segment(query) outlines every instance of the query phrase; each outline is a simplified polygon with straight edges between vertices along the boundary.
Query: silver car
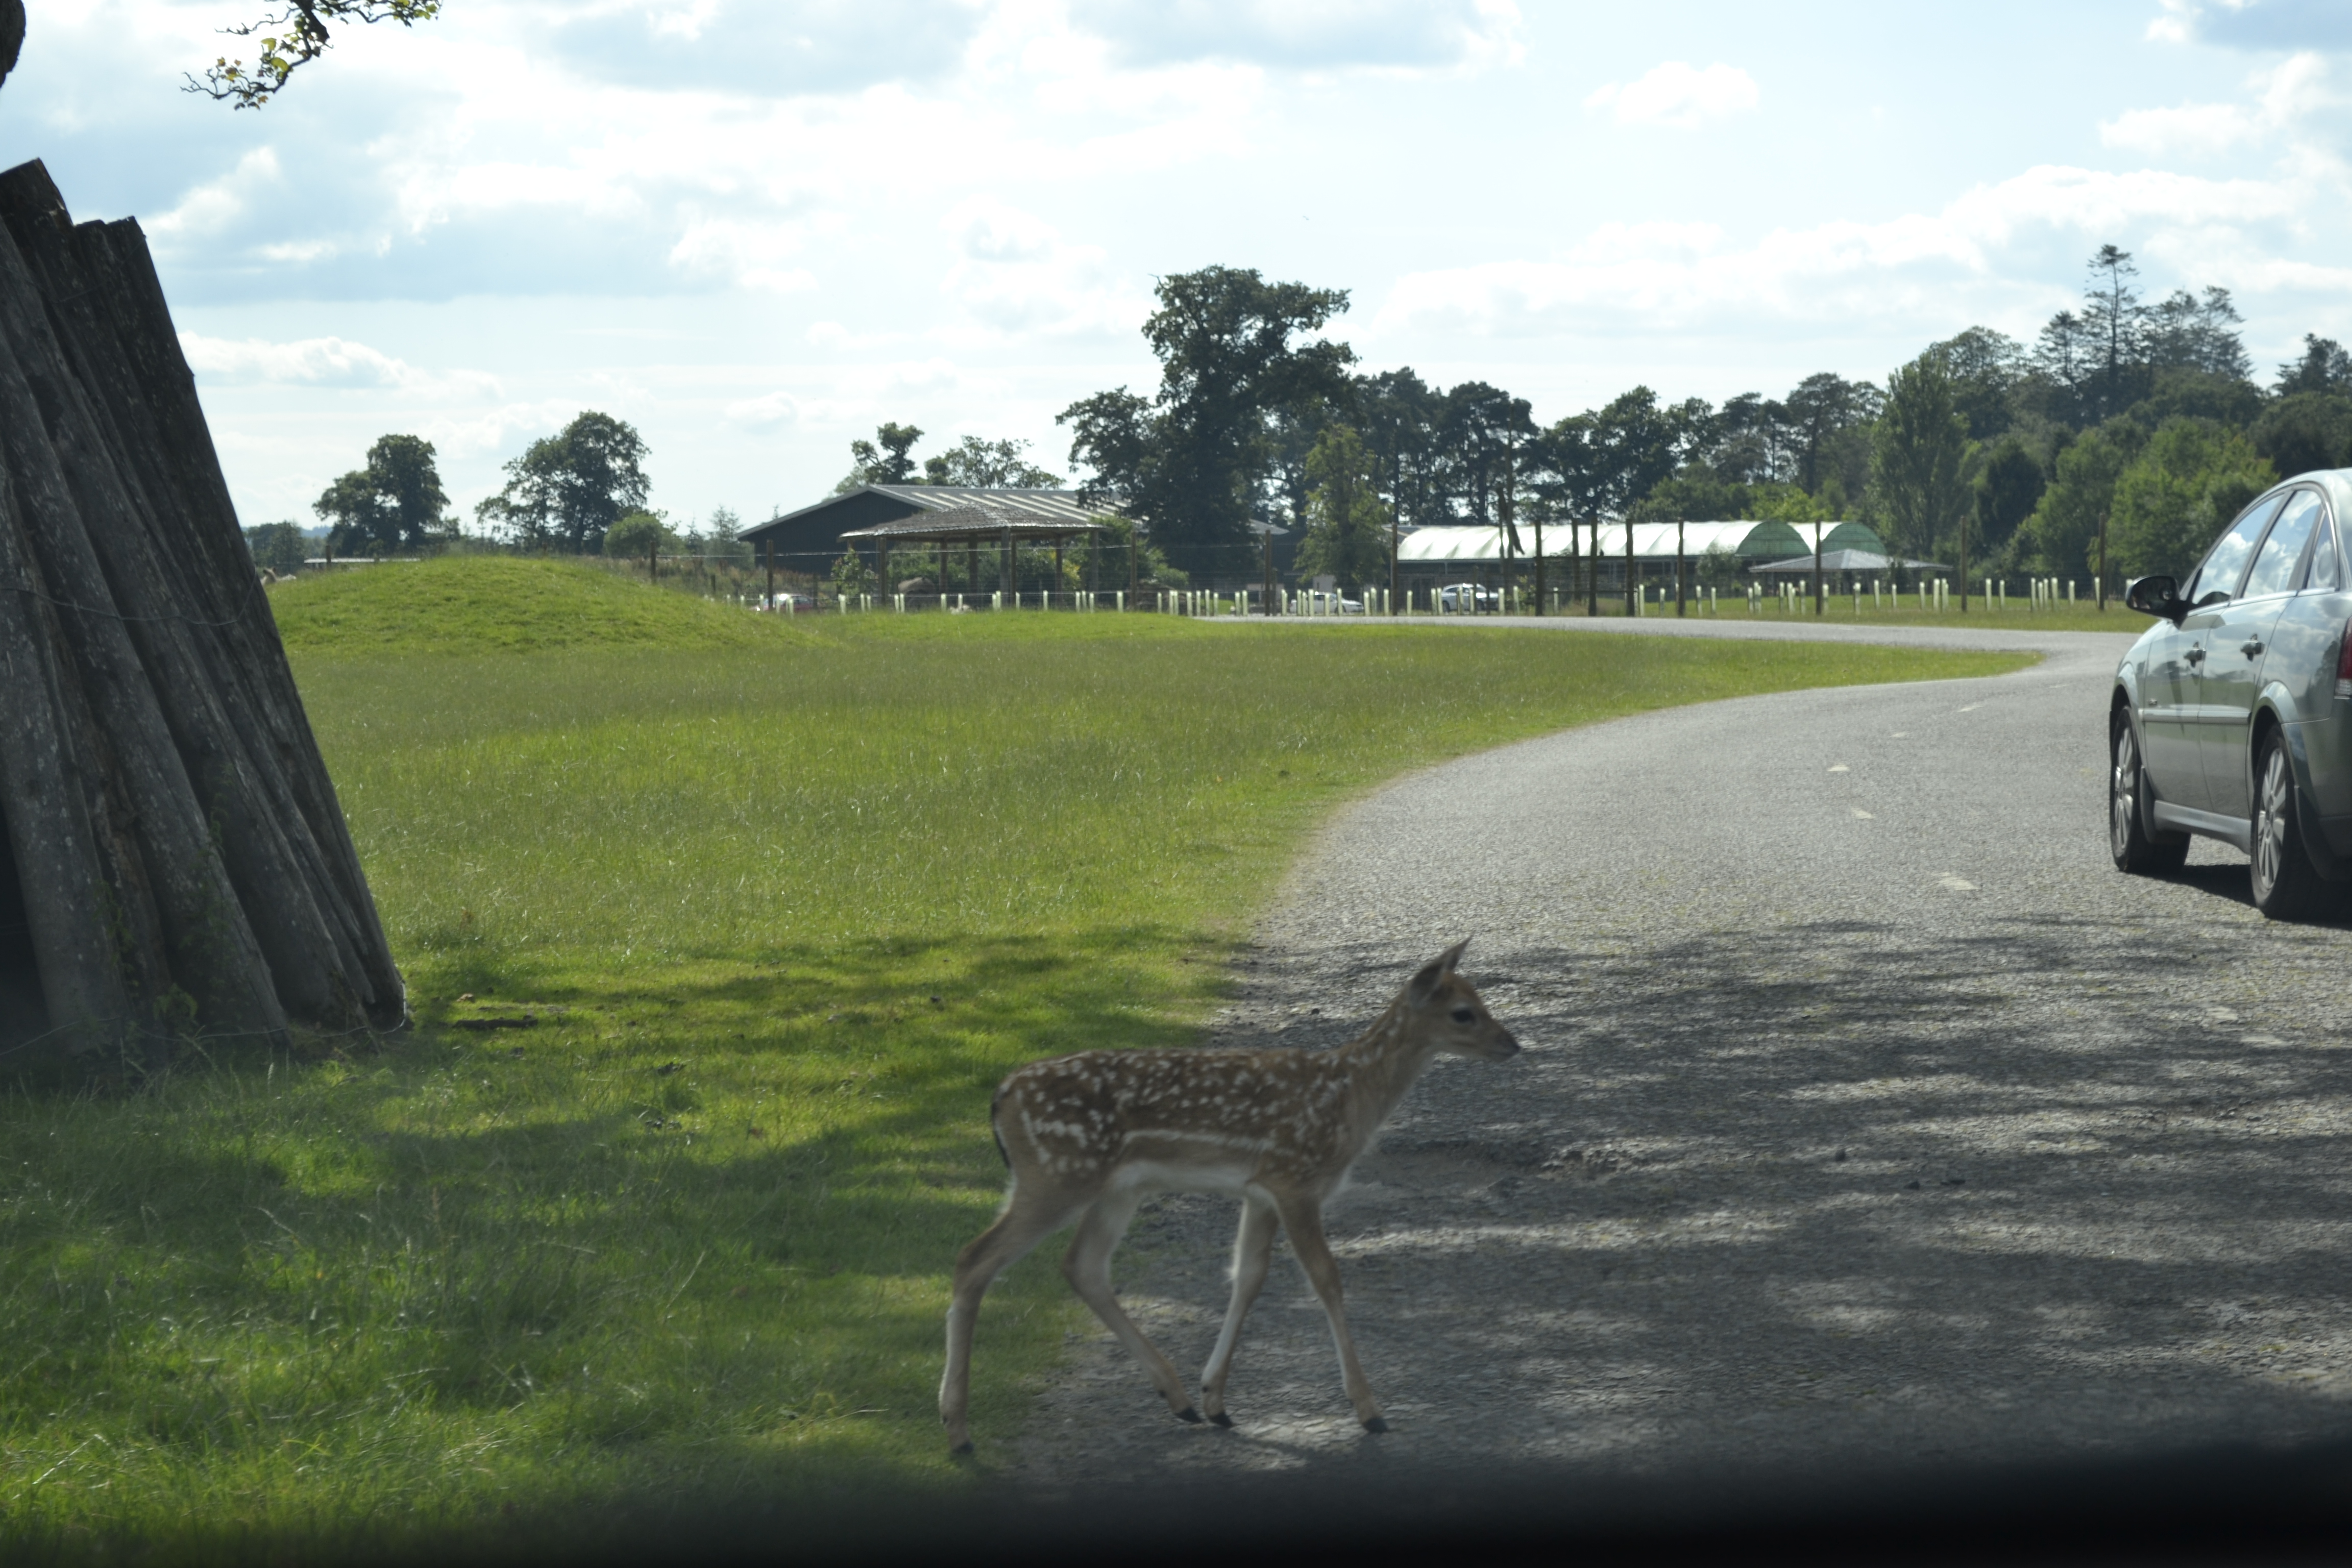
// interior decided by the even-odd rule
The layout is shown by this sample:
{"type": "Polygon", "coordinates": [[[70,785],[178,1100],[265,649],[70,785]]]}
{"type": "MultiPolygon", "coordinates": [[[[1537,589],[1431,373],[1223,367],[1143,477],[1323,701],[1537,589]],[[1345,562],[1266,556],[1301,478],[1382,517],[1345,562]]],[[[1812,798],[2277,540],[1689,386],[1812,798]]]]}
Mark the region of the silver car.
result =
{"type": "Polygon", "coordinates": [[[2129,873],[2167,873],[2181,866],[2192,834],[2221,840],[2250,855],[2252,901],[2269,918],[2305,916],[2335,900],[2334,883],[2352,881],[2352,584],[2336,518],[2352,507],[2352,469],[2305,474],[2267,490],[2234,520],[2184,585],[2167,576],[2144,577],[2127,587],[2126,604],[2158,619],[2128,651],[2116,674],[2110,712],[2110,838],[2116,866],[2129,873]]]}

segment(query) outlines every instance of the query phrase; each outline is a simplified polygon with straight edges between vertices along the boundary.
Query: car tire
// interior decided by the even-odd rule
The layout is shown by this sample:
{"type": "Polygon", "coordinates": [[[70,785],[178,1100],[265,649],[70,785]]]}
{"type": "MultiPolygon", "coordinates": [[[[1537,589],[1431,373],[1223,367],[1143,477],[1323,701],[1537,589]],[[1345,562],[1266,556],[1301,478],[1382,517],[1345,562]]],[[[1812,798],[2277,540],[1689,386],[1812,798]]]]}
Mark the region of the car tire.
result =
{"type": "Polygon", "coordinates": [[[2273,920],[2294,920],[2313,914],[2327,900],[2328,888],[2313,865],[2303,838],[2297,807],[2294,775],[2283,731],[2273,728],[2265,737],[2256,762],[2251,879],[2253,902],[2261,913],[2273,920]]]}
{"type": "Polygon", "coordinates": [[[2189,847],[2186,834],[2152,836],[2147,829],[2147,805],[2149,799],[2136,731],[2127,710],[2118,707],[2111,718],[2110,848],[2117,869],[2134,875],[2168,875],[2183,866],[2189,847]]]}

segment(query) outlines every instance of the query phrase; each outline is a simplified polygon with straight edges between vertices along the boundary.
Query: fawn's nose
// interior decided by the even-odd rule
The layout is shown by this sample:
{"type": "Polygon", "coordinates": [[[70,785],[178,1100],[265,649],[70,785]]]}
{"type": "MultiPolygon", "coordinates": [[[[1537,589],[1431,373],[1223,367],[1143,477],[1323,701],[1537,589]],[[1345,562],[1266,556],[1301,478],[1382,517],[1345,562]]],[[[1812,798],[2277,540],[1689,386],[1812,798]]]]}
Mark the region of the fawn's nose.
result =
{"type": "Polygon", "coordinates": [[[1522,1047],[1514,1036],[1498,1024],[1494,1026],[1494,1046],[1493,1059],[1506,1059],[1519,1053],[1522,1047]]]}

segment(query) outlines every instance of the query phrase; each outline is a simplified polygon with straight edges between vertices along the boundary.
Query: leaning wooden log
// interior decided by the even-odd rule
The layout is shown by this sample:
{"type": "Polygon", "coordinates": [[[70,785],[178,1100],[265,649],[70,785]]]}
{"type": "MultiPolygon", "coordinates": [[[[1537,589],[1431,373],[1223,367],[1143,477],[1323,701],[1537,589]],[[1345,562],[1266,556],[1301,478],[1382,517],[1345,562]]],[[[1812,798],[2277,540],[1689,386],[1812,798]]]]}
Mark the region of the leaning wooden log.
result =
{"type": "MultiPolygon", "coordinates": [[[[71,231],[94,279],[85,298],[102,308],[131,374],[123,384],[127,420],[152,419],[152,437],[134,439],[133,451],[153,454],[159,465],[157,489],[182,509],[170,542],[188,545],[190,564],[210,584],[212,611],[204,628],[216,644],[215,665],[245,697],[229,707],[270,788],[284,795],[283,826],[305,866],[313,896],[331,920],[353,966],[342,979],[372,1022],[382,1027],[404,1018],[404,992],[338,801],[309,725],[282,647],[254,570],[150,254],[134,222],[82,225],[71,231]]],[[[6,175],[0,175],[0,209],[5,209],[6,175]]]]}
{"type": "Polygon", "coordinates": [[[0,804],[47,1032],[83,1050],[132,1045],[147,1055],[166,1033],[275,1037],[289,1021],[336,1031],[399,1024],[405,996],[240,531],[143,239],[131,223],[75,225],[37,163],[0,174],[0,655],[11,674],[0,738],[0,804]]]}

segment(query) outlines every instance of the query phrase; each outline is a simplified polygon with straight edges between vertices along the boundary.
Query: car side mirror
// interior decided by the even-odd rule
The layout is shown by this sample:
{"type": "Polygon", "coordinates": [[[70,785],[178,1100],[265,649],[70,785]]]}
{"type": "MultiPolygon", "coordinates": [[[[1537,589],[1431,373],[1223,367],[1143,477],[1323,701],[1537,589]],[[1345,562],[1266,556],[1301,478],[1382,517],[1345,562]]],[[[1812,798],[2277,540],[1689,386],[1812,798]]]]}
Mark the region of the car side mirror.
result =
{"type": "Polygon", "coordinates": [[[2189,607],[2179,596],[2177,579],[2169,575],[2157,574],[2137,579],[2127,585],[2125,596],[2126,606],[2143,614],[2165,619],[2178,626],[2186,616],[2189,607]]]}

